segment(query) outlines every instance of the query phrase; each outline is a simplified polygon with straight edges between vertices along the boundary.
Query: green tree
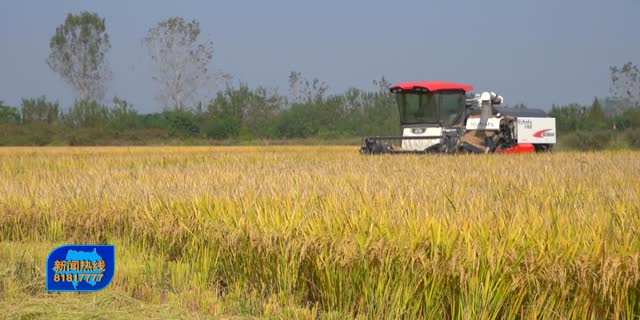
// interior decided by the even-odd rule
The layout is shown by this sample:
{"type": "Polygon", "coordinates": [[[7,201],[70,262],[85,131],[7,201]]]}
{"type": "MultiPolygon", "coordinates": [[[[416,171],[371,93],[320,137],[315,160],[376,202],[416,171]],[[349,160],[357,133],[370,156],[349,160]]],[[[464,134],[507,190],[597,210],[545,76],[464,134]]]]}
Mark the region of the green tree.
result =
{"type": "Polygon", "coordinates": [[[22,103],[21,110],[23,123],[46,123],[51,124],[55,123],[59,120],[60,112],[59,102],[51,102],[47,101],[45,95],[38,98],[28,99],[22,99],[22,103]]]}
{"type": "MultiPolygon", "coordinates": [[[[284,103],[284,98],[280,96],[275,92],[270,92],[266,89],[262,87],[259,87],[253,91],[248,92],[248,100],[246,106],[243,111],[243,126],[247,129],[248,133],[255,137],[266,138],[275,136],[275,123],[277,115],[284,103]]],[[[247,90],[246,85],[244,90],[247,90]]]]}
{"type": "Polygon", "coordinates": [[[182,111],[178,110],[174,111],[164,111],[163,113],[168,123],[168,127],[170,135],[176,137],[194,137],[200,134],[200,130],[197,124],[197,120],[195,114],[187,110],[182,111]]]}
{"type": "Polygon", "coordinates": [[[633,108],[627,110],[620,116],[616,118],[616,122],[617,129],[623,130],[626,129],[631,129],[640,130],[640,108],[633,108]]]}
{"type": "Polygon", "coordinates": [[[110,111],[108,107],[100,104],[96,101],[78,100],[74,104],[67,112],[63,114],[64,123],[72,127],[104,127],[108,123],[110,115],[110,111]]]}
{"type": "Polygon", "coordinates": [[[157,70],[156,75],[152,78],[157,81],[161,88],[158,98],[165,107],[173,106],[178,111],[185,109],[188,104],[193,103],[200,90],[210,84],[212,77],[209,71],[209,65],[213,57],[213,47],[212,42],[202,41],[200,23],[195,20],[188,22],[178,17],[173,17],[161,22],[156,26],[150,29],[144,39],[144,43],[148,50],[150,58],[157,70]]]}
{"type": "Polygon", "coordinates": [[[598,98],[596,96],[589,111],[589,118],[591,118],[595,120],[603,120],[605,119],[605,115],[600,102],[598,98]]]}
{"type": "Polygon", "coordinates": [[[608,121],[604,113],[602,106],[597,97],[595,97],[593,102],[586,116],[583,128],[587,130],[606,129],[608,126],[608,121]]]}
{"type": "Polygon", "coordinates": [[[565,106],[553,105],[549,116],[556,118],[556,123],[558,132],[563,133],[567,133],[575,131],[579,129],[583,129],[585,120],[588,113],[587,112],[586,107],[578,104],[570,104],[565,106]]]}
{"type": "Polygon", "coordinates": [[[218,139],[238,137],[242,128],[243,116],[249,96],[248,87],[241,85],[240,89],[236,90],[228,85],[224,92],[219,92],[214,100],[208,105],[207,110],[208,120],[205,126],[205,132],[208,137],[218,139]]]}
{"type": "Polygon", "coordinates": [[[313,119],[313,115],[309,112],[310,108],[306,105],[302,104],[294,104],[279,115],[276,129],[277,131],[277,136],[284,138],[303,138],[310,137],[318,133],[317,128],[312,125],[313,119]]]}
{"type": "Polygon", "coordinates": [[[138,113],[134,106],[125,100],[114,96],[113,102],[113,106],[110,110],[109,115],[109,126],[113,128],[118,129],[133,128],[138,126],[139,120],[138,122],[139,117],[138,113]]]}
{"type": "Polygon", "coordinates": [[[342,100],[344,116],[338,129],[345,134],[354,135],[363,135],[364,116],[365,110],[367,107],[370,93],[366,92],[366,91],[354,88],[350,88],[346,92],[342,94],[342,100]]]}
{"type": "Polygon", "coordinates": [[[0,124],[16,124],[20,122],[20,114],[17,108],[4,105],[3,101],[0,101],[0,124]]]}
{"type": "Polygon", "coordinates": [[[367,106],[365,110],[363,132],[364,135],[395,135],[400,134],[400,126],[399,113],[395,97],[389,90],[391,83],[383,77],[373,82],[377,89],[374,93],[369,94],[367,106]]]}
{"type": "Polygon", "coordinates": [[[69,14],[63,24],[59,26],[50,41],[50,52],[47,63],[52,70],[60,75],[76,91],[78,100],[99,101],[103,99],[105,95],[107,82],[112,78],[106,55],[111,46],[104,19],[100,17],[95,13],[83,12],[78,15],[69,14]]]}

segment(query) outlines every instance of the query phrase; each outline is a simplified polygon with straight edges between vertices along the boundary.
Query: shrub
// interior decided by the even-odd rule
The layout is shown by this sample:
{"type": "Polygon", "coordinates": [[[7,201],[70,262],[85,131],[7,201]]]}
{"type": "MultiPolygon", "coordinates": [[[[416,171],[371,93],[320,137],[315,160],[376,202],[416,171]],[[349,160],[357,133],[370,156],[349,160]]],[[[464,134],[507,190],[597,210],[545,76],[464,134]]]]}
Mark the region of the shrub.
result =
{"type": "Polygon", "coordinates": [[[640,148],[640,129],[633,129],[631,130],[627,130],[625,133],[625,140],[631,148],[640,148]]]}
{"type": "Polygon", "coordinates": [[[580,131],[567,134],[562,140],[561,143],[565,148],[585,151],[594,150],[602,150],[607,148],[613,136],[612,132],[604,131],[594,131],[592,132],[580,131]]]}

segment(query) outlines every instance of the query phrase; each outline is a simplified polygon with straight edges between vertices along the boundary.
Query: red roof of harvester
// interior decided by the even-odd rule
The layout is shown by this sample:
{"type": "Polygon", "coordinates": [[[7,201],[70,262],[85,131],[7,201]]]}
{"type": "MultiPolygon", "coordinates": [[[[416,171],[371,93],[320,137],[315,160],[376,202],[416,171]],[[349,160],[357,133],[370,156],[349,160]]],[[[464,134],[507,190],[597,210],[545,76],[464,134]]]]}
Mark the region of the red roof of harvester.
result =
{"type": "Polygon", "coordinates": [[[467,92],[471,91],[475,88],[471,85],[461,84],[448,82],[436,81],[419,81],[417,82],[406,82],[395,85],[390,88],[391,91],[395,90],[400,89],[404,91],[410,91],[415,90],[419,88],[425,89],[432,92],[436,91],[453,90],[461,90],[467,92]]]}

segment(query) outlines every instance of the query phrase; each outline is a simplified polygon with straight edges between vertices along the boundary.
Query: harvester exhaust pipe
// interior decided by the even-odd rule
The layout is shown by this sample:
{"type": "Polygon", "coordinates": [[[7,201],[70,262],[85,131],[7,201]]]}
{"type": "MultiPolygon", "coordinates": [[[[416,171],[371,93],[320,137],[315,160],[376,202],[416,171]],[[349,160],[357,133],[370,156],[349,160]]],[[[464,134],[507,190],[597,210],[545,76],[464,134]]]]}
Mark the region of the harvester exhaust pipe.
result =
{"type": "Polygon", "coordinates": [[[493,105],[498,105],[502,104],[504,100],[503,97],[493,92],[483,92],[480,97],[481,112],[481,116],[480,123],[478,127],[479,130],[485,129],[487,125],[488,120],[492,117],[493,113],[493,105]]]}
{"type": "Polygon", "coordinates": [[[481,95],[481,118],[478,127],[479,130],[482,130],[486,128],[488,120],[492,115],[492,103],[491,94],[488,92],[483,92],[481,95]]]}

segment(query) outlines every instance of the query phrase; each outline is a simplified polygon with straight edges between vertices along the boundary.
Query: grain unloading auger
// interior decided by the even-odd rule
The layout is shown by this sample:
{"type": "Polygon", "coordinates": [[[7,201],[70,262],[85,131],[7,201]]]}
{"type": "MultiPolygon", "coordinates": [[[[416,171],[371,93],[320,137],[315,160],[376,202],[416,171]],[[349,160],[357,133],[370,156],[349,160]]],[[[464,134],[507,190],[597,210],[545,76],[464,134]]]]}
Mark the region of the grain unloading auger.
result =
{"type": "Polygon", "coordinates": [[[467,96],[474,88],[470,85],[434,81],[430,82],[412,82],[402,83],[391,87],[390,91],[396,95],[399,111],[402,136],[380,136],[363,138],[361,150],[362,154],[407,153],[526,153],[551,150],[556,141],[555,118],[548,117],[544,111],[535,109],[512,109],[495,107],[503,103],[503,97],[491,92],[467,96]]]}

